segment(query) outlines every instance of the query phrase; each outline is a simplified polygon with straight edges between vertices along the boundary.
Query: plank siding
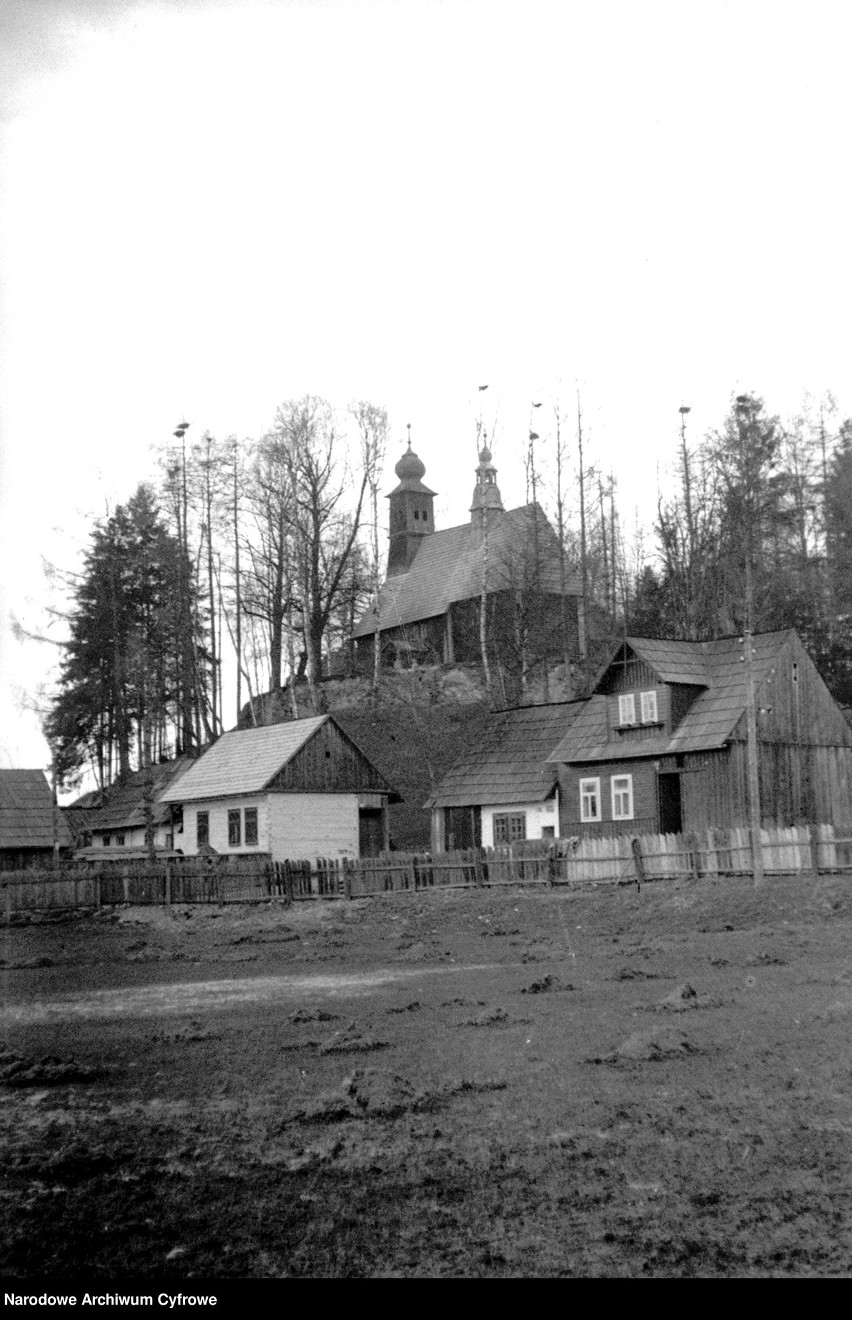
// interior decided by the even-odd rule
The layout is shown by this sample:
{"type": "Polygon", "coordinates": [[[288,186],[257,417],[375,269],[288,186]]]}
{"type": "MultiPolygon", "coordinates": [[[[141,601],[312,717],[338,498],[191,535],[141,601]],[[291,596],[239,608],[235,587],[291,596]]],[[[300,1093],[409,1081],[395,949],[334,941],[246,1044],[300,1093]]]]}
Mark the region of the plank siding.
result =
{"type": "Polygon", "coordinates": [[[640,759],[578,766],[561,766],[559,775],[560,837],[586,836],[590,837],[607,836],[629,832],[655,832],[658,815],[656,772],[652,759],[640,759]],[[630,822],[623,819],[613,820],[612,813],[611,782],[613,776],[633,775],[633,818],[630,822]],[[581,821],[580,794],[580,779],[600,778],[601,819],[598,823],[581,821]]]}
{"type": "Polygon", "coordinates": [[[333,721],[327,721],[269,784],[269,790],[278,793],[312,793],[389,792],[389,786],[371,763],[333,721]]]}

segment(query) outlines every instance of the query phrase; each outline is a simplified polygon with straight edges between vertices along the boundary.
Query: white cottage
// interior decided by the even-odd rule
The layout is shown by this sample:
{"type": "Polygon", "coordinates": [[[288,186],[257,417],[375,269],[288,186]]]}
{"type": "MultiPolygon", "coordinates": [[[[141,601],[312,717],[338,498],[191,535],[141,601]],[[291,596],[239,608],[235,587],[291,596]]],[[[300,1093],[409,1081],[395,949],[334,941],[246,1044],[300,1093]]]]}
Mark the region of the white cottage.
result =
{"type": "Polygon", "coordinates": [[[183,823],[175,835],[175,846],[188,855],[211,853],[242,856],[264,853],[276,860],[338,858],[376,855],[388,846],[388,802],[400,800],[377,769],[330,715],[223,734],[159,800],[172,806],[183,823]]]}

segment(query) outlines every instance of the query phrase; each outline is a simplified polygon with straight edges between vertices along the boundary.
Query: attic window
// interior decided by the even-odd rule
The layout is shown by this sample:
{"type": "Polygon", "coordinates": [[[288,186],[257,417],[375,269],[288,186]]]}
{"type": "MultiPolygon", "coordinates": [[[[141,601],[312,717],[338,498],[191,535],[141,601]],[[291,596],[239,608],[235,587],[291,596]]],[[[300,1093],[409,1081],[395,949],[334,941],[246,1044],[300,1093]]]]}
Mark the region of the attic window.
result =
{"type": "Polygon", "coordinates": [[[636,725],[636,716],[635,695],[631,693],[619,695],[618,701],[619,705],[619,725],[636,725]]]}
{"type": "Polygon", "coordinates": [[[656,723],[658,719],[657,710],[657,695],[656,690],[642,692],[640,695],[641,719],[643,724],[656,723]]]}

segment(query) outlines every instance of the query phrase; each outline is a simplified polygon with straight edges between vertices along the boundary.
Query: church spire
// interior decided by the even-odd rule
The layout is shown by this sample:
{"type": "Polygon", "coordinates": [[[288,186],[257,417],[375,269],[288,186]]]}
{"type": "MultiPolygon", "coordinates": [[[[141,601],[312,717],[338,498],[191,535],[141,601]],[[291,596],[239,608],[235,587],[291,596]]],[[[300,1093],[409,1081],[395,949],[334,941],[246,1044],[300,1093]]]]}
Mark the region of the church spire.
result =
{"type": "Polygon", "coordinates": [[[473,524],[478,523],[481,519],[480,510],[503,511],[502,498],[496,482],[496,469],[492,462],[492,454],[485,443],[479,453],[479,462],[476,472],[476,483],[470,508],[473,524]]]}

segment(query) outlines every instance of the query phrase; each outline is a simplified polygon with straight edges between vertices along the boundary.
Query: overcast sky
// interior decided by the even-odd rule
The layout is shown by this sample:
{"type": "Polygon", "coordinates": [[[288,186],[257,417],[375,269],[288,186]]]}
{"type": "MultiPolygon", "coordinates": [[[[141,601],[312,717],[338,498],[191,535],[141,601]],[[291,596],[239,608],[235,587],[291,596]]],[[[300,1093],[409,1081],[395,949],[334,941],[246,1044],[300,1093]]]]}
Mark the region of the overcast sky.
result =
{"type": "Polygon", "coordinates": [[[396,461],[408,423],[438,500],[439,526],[466,519],[472,485],[477,385],[488,382],[486,417],[506,503],[524,500],[521,458],[532,398],[571,405],[581,387],[593,456],[616,474],[623,518],[652,514],[657,475],[672,459],[683,401],[694,439],[721,422],[733,392],[755,390],[781,415],[795,411],[805,391],[834,390],[844,415],[850,414],[850,8],[846,2],[481,0],[193,0],[5,0],[0,9],[2,148],[0,242],[0,765],[46,765],[49,753],[21,696],[48,679],[55,648],[13,640],[8,619],[44,631],[42,556],[72,568],[92,523],[152,472],[151,453],[185,416],[195,434],[259,436],[283,399],[313,391],[342,406],[360,397],[388,406],[396,461]]]}

